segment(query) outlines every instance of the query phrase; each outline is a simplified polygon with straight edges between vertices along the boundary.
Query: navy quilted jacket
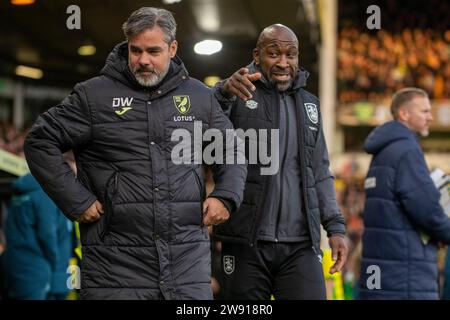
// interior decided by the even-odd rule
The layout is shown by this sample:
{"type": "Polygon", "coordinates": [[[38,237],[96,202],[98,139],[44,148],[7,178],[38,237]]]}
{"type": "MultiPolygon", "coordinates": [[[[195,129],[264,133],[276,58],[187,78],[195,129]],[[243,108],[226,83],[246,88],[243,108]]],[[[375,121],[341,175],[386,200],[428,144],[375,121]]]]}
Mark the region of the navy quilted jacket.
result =
{"type": "Polygon", "coordinates": [[[436,262],[437,250],[436,241],[450,244],[450,220],[445,214],[439,204],[439,193],[430,177],[426,163],[415,134],[400,122],[392,121],[377,128],[370,134],[365,143],[365,150],[374,156],[365,182],[366,198],[364,213],[365,232],[363,238],[363,248],[360,284],[361,291],[360,298],[365,299],[438,299],[438,271],[436,262]],[[369,289],[368,283],[375,284],[370,265],[379,266],[380,288],[369,289]],[[424,233],[431,239],[427,243],[424,239],[424,233]]]}

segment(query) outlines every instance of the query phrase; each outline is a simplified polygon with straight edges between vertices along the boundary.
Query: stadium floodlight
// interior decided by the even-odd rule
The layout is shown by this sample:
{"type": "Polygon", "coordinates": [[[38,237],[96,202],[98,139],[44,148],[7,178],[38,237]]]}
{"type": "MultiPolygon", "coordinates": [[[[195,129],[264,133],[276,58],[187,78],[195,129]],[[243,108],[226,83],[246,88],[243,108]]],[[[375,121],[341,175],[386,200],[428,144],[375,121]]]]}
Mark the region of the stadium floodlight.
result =
{"type": "Polygon", "coordinates": [[[211,55],[220,51],[221,51],[222,47],[222,42],[221,42],[217,40],[212,40],[208,39],[197,43],[194,47],[194,52],[200,55],[211,55]]]}
{"type": "Polygon", "coordinates": [[[43,72],[41,69],[29,67],[28,66],[18,65],[15,70],[16,75],[29,78],[36,79],[41,79],[43,76],[43,72]]]}
{"type": "Polygon", "coordinates": [[[78,48],[78,54],[82,56],[87,56],[94,55],[96,52],[96,48],[95,46],[90,44],[85,44],[87,45],[83,45],[78,48]]]}
{"type": "Polygon", "coordinates": [[[168,5],[178,3],[182,1],[180,0],[162,0],[162,3],[168,5]]]}
{"type": "Polygon", "coordinates": [[[14,5],[30,5],[34,3],[36,1],[34,0],[11,0],[11,4],[14,5]]]}

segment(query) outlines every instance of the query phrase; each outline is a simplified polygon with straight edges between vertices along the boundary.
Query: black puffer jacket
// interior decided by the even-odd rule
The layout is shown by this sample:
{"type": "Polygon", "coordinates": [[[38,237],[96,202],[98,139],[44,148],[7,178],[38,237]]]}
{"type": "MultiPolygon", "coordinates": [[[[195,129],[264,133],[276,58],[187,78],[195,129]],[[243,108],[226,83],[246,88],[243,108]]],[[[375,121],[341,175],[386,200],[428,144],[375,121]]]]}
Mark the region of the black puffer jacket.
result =
{"type": "MultiPolygon", "coordinates": [[[[46,191],[69,218],[76,219],[97,199],[103,204],[105,213],[97,223],[81,224],[81,238],[83,249],[81,296],[88,299],[160,299],[160,292],[165,299],[212,299],[210,284],[210,255],[208,230],[202,224],[202,205],[205,195],[201,164],[174,164],[171,160],[172,149],[179,143],[171,140],[171,133],[178,128],[183,128],[194,134],[194,120],[202,122],[202,130],[216,128],[222,131],[233,127],[213,96],[211,90],[195,79],[191,79],[179,58],[173,58],[169,74],[159,87],[150,90],[139,86],[127,66],[127,43],[121,43],[110,55],[101,75],[77,85],[72,93],[59,105],[42,114],[32,128],[25,142],[25,152],[30,169],[46,191]],[[63,161],[61,153],[74,148],[78,170],[78,181],[63,161]]],[[[246,165],[213,165],[216,186],[211,196],[225,199],[237,208],[241,202],[246,174],[246,165]]]]}

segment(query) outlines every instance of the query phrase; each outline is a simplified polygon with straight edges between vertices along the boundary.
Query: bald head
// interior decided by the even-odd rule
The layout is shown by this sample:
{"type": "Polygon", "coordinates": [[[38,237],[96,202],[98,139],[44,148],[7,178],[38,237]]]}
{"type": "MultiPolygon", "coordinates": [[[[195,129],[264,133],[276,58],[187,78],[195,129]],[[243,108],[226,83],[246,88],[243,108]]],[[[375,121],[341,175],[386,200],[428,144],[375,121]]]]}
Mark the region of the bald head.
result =
{"type": "Polygon", "coordinates": [[[288,27],[281,24],[274,24],[267,27],[261,32],[257,41],[257,47],[262,48],[274,42],[285,42],[290,43],[288,42],[295,43],[298,47],[298,39],[294,32],[288,27]]]}
{"type": "Polygon", "coordinates": [[[291,85],[295,79],[298,73],[298,60],[299,48],[298,39],[294,32],[289,28],[280,24],[275,24],[265,28],[261,33],[258,39],[256,48],[252,51],[255,64],[259,66],[265,78],[273,84],[280,91],[286,91],[291,85]]]}

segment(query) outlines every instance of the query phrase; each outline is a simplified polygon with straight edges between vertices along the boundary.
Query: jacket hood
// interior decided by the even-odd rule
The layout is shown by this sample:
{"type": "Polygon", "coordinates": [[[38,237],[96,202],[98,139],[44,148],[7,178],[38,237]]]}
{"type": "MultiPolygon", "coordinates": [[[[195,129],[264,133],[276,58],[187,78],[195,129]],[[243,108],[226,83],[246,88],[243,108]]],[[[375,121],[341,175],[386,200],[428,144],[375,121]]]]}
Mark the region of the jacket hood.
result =
{"type": "MultiPolygon", "coordinates": [[[[287,91],[289,92],[292,91],[296,91],[300,88],[306,86],[307,79],[309,76],[309,72],[303,68],[301,67],[300,67],[296,76],[291,86],[287,91]]],[[[269,80],[265,77],[260,67],[256,65],[254,61],[247,66],[247,69],[248,67],[250,73],[260,72],[262,75],[261,79],[259,80],[266,88],[271,89],[272,85],[269,80]]]]}
{"type": "Polygon", "coordinates": [[[15,192],[21,194],[41,189],[40,185],[36,179],[35,179],[30,173],[20,177],[13,182],[12,187],[15,192]]]}
{"type": "Polygon", "coordinates": [[[180,81],[180,79],[186,79],[189,75],[181,59],[177,56],[171,59],[171,64],[168,72],[164,79],[160,83],[153,87],[145,87],[140,85],[129,68],[128,63],[128,42],[124,41],[116,45],[107,58],[104,66],[101,71],[101,75],[105,75],[120,81],[126,85],[140,89],[149,90],[153,90],[157,88],[163,88],[167,90],[170,87],[177,85],[180,81]]]}
{"type": "Polygon", "coordinates": [[[365,151],[370,154],[375,154],[388,145],[396,141],[401,140],[417,140],[417,135],[400,122],[396,121],[390,121],[374,129],[369,135],[365,141],[364,146],[365,151]]]}

